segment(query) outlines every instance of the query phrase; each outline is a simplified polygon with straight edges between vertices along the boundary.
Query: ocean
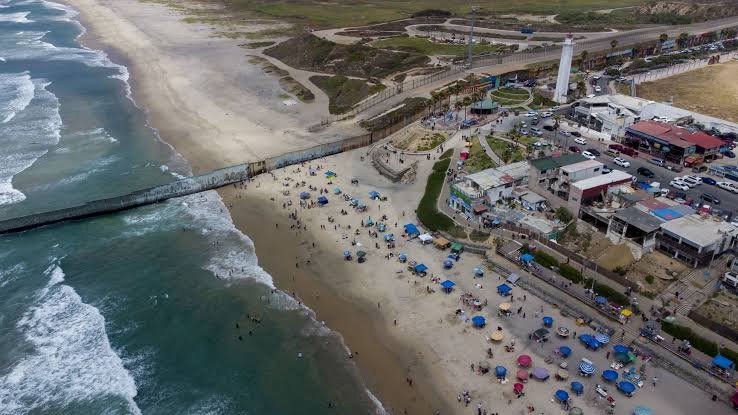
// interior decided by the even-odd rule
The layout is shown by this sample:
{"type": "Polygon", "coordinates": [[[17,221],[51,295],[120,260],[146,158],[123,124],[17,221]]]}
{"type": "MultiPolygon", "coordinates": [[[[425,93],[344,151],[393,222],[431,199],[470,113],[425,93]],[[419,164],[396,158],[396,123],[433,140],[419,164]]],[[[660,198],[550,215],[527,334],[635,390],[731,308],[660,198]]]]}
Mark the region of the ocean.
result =
{"type": "MultiPolygon", "coordinates": [[[[366,389],[339,336],[315,320],[313,313],[273,286],[272,277],[259,267],[252,241],[237,230],[217,192],[206,192],[156,205],[87,220],[76,221],[0,237],[0,414],[357,414],[382,412],[381,406],[366,389]]],[[[127,70],[104,53],[81,46],[77,40],[84,31],[73,8],[42,0],[0,0],[0,219],[69,206],[171,181],[190,172],[187,162],[156,134],[131,96],[127,70]]]]}

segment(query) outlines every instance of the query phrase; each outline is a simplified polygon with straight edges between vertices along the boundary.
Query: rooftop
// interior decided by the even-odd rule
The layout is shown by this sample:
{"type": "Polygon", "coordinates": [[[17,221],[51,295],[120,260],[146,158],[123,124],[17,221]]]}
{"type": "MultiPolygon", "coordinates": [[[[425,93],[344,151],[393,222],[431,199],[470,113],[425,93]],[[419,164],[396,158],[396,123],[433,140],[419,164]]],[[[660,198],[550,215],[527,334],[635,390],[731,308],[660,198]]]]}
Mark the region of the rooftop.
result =
{"type": "Polygon", "coordinates": [[[466,179],[475,183],[479,186],[480,189],[485,190],[503,185],[512,183],[525,177],[528,175],[528,163],[524,161],[506,165],[496,168],[487,169],[464,177],[466,179]]]}
{"type": "Polygon", "coordinates": [[[577,153],[568,154],[557,157],[546,157],[530,161],[530,165],[540,171],[545,171],[558,168],[576,163],[587,160],[585,157],[577,153]]]}
{"type": "Polygon", "coordinates": [[[675,127],[669,124],[653,121],[640,121],[628,127],[628,131],[636,132],[650,136],[666,142],[670,145],[682,148],[688,148],[694,145],[693,143],[684,139],[683,135],[684,135],[690,131],[679,127],[675,127]]]}
{"type": "Polygon", "coordinates": [[[634,206],[620,210],[615,214],[615,217],[648,233],[658,230],[663,221],[652,215],[644,212],[634,206]]]}
{"type": "Polygon", "coordinates": [[[721,234],[729,234],[736,235],[738,230],[727,222],[719,222],[712,219],[695,214],[692,214],[660,224],[662,230],[687,240],[693,244],[703,247],[707,247],[722,239],[721,234]]]}
{"type": "Polygon", "coordinates": [[[632,175],[619,170],[613,170],[611,173],[605,174],[582,180],[573,183],[571,186],[582,190],[590,189],[598,186],[605,185],[627,181],[632,179],[632,175]]]}
{"type": "Polygon", "coordinates": [[[602,167],[604,163],[594,160],[590,160],[588,159],[583,161],[561,167],[561,171],[569,173],[573,173],[589,169],[591,168],[602,167]]]}

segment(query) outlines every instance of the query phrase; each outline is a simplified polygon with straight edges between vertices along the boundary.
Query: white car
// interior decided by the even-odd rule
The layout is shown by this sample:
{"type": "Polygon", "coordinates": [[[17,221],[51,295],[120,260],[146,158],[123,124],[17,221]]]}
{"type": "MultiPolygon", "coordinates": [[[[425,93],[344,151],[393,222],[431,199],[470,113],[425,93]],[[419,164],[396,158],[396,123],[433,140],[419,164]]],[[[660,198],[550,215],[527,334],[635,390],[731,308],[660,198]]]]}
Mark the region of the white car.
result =
{"type": "Polygon", "coordinates": [[[626,82],[627,80],[627,78],[622,76],[621,76],[616,79],[620,82],[626,82]]]}
{"type": "Polygon", "coordinates": [[[581,154],[581,155],[590,160],[595,160],[596,158],[596,156],[595,155],[588,151],[583,151],[581,154]]]}
{"type": "Polygon", "coordinates": [[[685,183],[680,181],[674,180],[670,181],[670,186],[676,189],[684,191],[687,191],[691,188],[685,183]]]}
{"type": "Polygon", "coordinates": [[[535,111],[531,110],[526,113],[527,118],[528,117],[531,117],[536,116],[539,114],[535,111]]]}
{"type": "Polygon", "coordinates": [[[574,141],[575,143],[581,145],[586,145],[587,143],[585,139],[581,137],[578,137],[574,139],[574,141]]]}
{"type": "Polygon", "coordinates": [[[554,106],[550,108],[550,111],[558,111],[560,108],[560,106],[554,106]]]}
{"type": "Polygon", "coordinates": [[[718,182],[717,181],[717,186],[723,189],[734,193],[738,193],[738,186],[730,182],[722,181],[718,182]]]}
{"type": "Polygon", "coordinates": [[[548,111],[541,113],[541,117],[546,118],[553,116],[553,113],[549,111],[548,111]]]}
{"type": "Polygon", "coordinates": [[[688,176],[684,176],[686,177],[681,178],[681,181],[688,185],[691,188],[693,188],[702,183],[700,183],[694,180],[688,176]]]}
{"type": "Polygon", "coordinates": [[[570,132],[565,130],[561,130],[560,132],[559,130],[559,134],[563,135],[561,136],[567,136],[565,137],[571,136],[571,133],[570,132]]]}
{"type": "Polygon", "coordinates": [[[594,90],[597,94],[598,93],[602,91],[602,88],[598,85],[599,86],[595,86],[594,90]]]}
{"type": "Polygon", "coordinates": [[[630,162],[622,158],[618,157],[617,157],[613,160],[615,164],[621,167],[627,168],[630,167],[630,162]]]}
{"type": "Polygon", "coordinates": [[[594,75],[593,74],[592,79],[597,80],[601,79],[601,75],[594,75]]]}
{"type": "Polygon", "coordinates": [[[594,94],[590,94],[585,97],[587,98],[593,98],[597,96],[594,94]]]}
{"type": "Polygon", "coordinates": [[[703,182],[702,178],[698,176],[690,175],[684,176],[685,179],[688,179],[687,178],[696,182],[699,184],[702,184],[703,182]]]}

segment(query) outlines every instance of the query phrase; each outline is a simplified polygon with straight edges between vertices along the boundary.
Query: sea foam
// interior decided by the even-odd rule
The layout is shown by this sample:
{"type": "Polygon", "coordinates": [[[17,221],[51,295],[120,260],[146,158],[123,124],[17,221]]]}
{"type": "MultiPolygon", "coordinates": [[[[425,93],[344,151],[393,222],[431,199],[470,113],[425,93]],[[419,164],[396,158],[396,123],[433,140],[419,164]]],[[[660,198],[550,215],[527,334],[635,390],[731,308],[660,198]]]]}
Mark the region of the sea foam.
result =
{"type": "Polygon", "coordinates": [[[17,12],[15,13],[0,13],[0,23],[6,22],[15,23],[33,23],[34,21],[27,18],[30,12],[17,12]]]}

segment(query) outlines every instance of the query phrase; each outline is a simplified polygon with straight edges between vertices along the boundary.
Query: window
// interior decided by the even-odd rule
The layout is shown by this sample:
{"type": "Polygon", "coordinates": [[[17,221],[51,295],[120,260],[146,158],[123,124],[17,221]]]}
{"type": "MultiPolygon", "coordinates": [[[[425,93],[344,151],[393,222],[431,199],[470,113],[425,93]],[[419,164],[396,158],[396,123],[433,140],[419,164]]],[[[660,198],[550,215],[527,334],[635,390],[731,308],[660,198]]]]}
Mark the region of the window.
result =
{"type": "Polygon", "coordinates": [[[600,170],[599,166],[598,168],[596,168],[595,167],[594,172],[598,172],[600,170]]]}

